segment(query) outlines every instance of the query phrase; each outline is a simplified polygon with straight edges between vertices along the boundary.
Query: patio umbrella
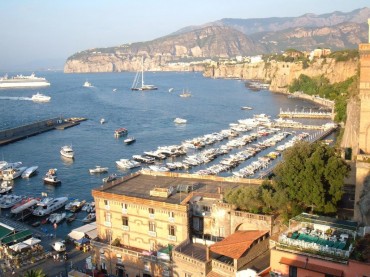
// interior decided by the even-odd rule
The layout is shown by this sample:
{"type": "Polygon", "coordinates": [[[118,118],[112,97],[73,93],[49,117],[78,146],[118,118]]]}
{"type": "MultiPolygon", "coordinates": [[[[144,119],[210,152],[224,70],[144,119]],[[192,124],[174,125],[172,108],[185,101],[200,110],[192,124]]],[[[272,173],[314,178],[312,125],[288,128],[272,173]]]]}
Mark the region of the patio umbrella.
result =
{"type": "Polygon", "coordinates": [[[41,240],[33,237],[32,237],[22,242],[30,246],[32,246],[41,242],[41,240]]]}
{"type": "Polygon", "coordinates": [[[15,244],[9,247],[10,248],[15,251],[18,252],[25,248],[29,247],[30,246],[22,242],[19,243],[15,244]]]}

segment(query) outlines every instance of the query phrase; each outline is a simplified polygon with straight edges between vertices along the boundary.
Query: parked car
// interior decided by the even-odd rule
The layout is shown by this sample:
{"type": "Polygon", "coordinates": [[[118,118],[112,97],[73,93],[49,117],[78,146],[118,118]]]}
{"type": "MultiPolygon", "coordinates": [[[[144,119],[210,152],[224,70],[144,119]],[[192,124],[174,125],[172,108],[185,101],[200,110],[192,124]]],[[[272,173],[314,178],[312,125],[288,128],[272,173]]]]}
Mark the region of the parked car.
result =
{"type": "Polygon", "coordinates": [[[64,242],[60,241],[56,241],[58,242],[55,242],[51,245],[54,250],[58,252],[62,252],[66,250],[66,246],[65,246],[64,242]]]}

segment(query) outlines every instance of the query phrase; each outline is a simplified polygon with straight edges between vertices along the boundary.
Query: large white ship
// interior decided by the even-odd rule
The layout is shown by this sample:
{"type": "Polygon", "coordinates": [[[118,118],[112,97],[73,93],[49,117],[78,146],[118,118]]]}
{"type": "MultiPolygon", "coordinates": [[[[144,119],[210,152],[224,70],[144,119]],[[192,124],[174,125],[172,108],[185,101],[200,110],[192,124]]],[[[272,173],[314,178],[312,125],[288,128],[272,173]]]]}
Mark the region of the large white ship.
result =
{"type": "Polygon", "coordinates": [[[31,73],[33,74],[27,76],[21,75],[19,75],[9,78],[7,74],[4,76],[0,78],[0,88],[13,88],[34,87],[41,87],[50,86],[50,84],[45,78],[41,77],[36,77],[34,73],[31,73]]]}

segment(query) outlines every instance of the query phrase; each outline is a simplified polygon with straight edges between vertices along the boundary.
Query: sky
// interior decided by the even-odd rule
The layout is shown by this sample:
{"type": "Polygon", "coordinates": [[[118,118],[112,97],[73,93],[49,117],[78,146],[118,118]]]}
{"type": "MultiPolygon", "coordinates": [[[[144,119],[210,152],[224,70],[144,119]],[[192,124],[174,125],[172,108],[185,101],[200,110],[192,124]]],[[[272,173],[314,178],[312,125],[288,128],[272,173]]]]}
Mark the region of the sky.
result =
{"type": "Polygon", "coordinates": [[[347,12],[370,5],[368,0],[224,0],[0,0],[0,71],[23,70],[36,70],[49,68],[62,69],[67,58],[77,52],[91,48],[115,46],[128,43],[152,40],[169,34],[187,26],[200,25],[225,18],[241,18],[294,17],[309,13],[322,14],[336,11],[347,12]]]}

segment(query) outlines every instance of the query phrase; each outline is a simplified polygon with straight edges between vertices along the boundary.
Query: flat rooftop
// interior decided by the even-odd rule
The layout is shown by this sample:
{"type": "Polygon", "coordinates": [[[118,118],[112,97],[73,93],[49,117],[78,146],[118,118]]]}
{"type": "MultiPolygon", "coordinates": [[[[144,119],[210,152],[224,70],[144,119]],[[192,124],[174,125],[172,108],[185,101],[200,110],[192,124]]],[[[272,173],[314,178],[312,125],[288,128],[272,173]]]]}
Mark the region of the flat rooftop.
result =
{"type": "Polygon", "coordinates": [[[225,178],[210,176],[207,177],[188,174],[166,173],[157,173],[153,174],[138,172],[121,178],[97,188],[93,189],[96,191],[145,199],[175,204],[180,204],[190,194],[186,192],[176,192],[177,186],[180,185],[194,185],[194,193],[214,195],[219,194],[219,189],[223,192],[229,189],[233,189],[242,185],[244,186],[249,185],[260,185],[260,180],[251,179],[247,181],[240,181],[236,179],[234,181],[229,178],[225,178]],[[174,187],[174,192],[168,197],[151,196],[150,191],[156,188],[170,189],[170,187],[174,187]]]}

